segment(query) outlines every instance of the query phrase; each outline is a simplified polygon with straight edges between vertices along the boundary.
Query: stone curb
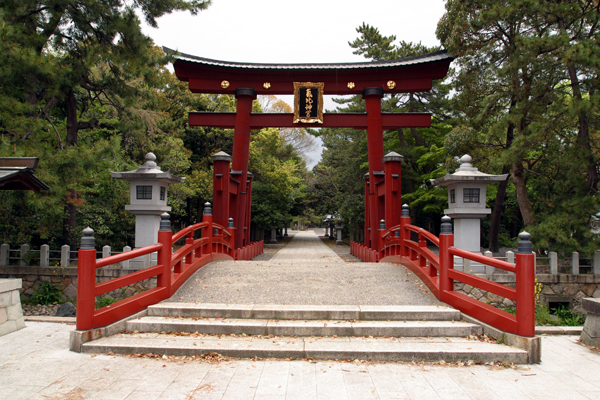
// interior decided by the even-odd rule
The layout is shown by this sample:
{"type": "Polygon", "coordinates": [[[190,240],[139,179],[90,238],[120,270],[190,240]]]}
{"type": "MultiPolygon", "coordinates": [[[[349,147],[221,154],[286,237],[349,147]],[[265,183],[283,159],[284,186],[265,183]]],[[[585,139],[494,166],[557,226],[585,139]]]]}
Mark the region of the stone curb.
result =
{"type": "Polygon", "coordinates": [[[76,318],[74,317],[66,317],[44,316],[25,316],[25,321],[40,322],[60,323],[75,324],[76,322],[76,318]]]}
{"type": "Polygon", "coordinates": [[[567,326],[536,326],[535,331],[536,335],[580,335],[583,330],[583,326],[573,326],[575,327],[567,326]]]}

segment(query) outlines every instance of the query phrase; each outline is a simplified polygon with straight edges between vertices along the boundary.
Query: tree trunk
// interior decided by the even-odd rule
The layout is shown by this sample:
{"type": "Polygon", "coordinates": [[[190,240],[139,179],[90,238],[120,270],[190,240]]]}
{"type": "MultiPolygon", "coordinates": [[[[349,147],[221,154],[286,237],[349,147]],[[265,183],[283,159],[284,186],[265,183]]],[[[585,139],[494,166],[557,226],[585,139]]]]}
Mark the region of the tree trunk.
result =
{"type": "Polygon", "coordinates": [[[67,130],[66,145],[69,146],[76,145],[78,141],[78,131],[79,129],[77,115],[77,106],[73,89],[70,89],[67,93],[66,100],[67,122],[67,130]]]}
{"type": "Polygon", "coordinates": [[[526,184],[526,180],[523,173],[523,168],[521,163],[512,163],[512,172],[511,177],[516,188],[517,200],[521,214],[523,218],[524,223],[525,227],[534,225],[535,221],[533,217],[533,212],[530,200],[528,196],[526,184]]]}
{"type": "MultiPolygon", "coordinates": [[[[502,214],[504,210],[505,197],[508,184],[508,179],[500,182],[492,213],[491,223],[489,237],[489,247],[490,251],[495,252],[499,252],[499,235],[500,225],[502,214]]],[[[504,166],[501,174],[506,174],[510,172],[508,167],[504,166]]]]}

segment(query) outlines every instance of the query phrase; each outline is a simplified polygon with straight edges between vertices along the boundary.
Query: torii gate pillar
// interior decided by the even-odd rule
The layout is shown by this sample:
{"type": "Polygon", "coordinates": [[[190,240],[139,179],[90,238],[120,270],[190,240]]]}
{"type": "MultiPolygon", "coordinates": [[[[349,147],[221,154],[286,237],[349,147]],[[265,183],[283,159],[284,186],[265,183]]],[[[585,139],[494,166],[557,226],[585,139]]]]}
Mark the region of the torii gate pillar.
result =
{"type": "Polygon", "coordinates": [[[368,222],[368,226],[370,230],[365,238],[365,244],[372,249],[379,240],[379,221],[385,217],[385,208],[384,199],[378,196],[378,185],[379,181],[383,180],[384,169],[383,164],[384,147],[383,142],[383,129],[381,109],[381,102],[384,92],[381,87],[369,87],[364,89],[363,94],[366,103],[367,123],[368,161],[369,167],[369,177],[368,194],[365,200],[365,215],[369,215],[368,222]]]}

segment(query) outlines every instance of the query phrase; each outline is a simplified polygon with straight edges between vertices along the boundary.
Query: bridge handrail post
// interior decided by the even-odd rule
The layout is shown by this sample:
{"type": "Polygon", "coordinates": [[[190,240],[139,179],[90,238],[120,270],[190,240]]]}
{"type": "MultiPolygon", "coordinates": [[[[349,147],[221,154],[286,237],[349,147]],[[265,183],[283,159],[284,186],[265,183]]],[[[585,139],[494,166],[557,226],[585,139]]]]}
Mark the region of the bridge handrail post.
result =
{"type": "Polygon", "coordinates": [[[214,253],[213,248],[213,236],[214,238],[213,224],[212,205],[207,201],[204,205],[202,221],[207,223],[208,225],[203,231],[203,233],[206,232],[207,243],[206,246],[208,250],[207,253],[212,255],[214,253]]]}
{"type": "Polygon", "coordinates": [[[439,286],[440,300],[445,301],[448,293],[454,290],[454,281],[448,277],[450,270],[454,268],[453,261],[453,257],[449,252],[449,248],[454,246],[454,235],[450,217],[444,216],[442,220],[441,228],[439,237],[440,241],[439,250],[439,286]]]}
{"type": "Polygon", "coordinates": [[[518,247],[516,257],[516,298],[517,334],[522,336],[531,337],[535,335],[535,255],[532,250],[531,235],[525,231],[519,234],[520,241],[518,243],[518,247]]]}
{"type": "MultiPolygon", "coordinates": [[[[171,266],[172,254],[172,236],[173,234],[171,230],[170,217],[168,213],[163,213],[161,216],[158,235],[158,241],[162,246],[157,255],[157,261],[162,267],[162,272],[157,277],[157,286],[166,288],[167,297],[171,295],[171,285],[172,281],[171,272],[172,264],[171,266]]],[[[186,237],[186,245],[188,240],[186,237]]]]}
{"type": "Polygon", "coordinates": [[[386,223],[384,219],[381,219],[378,234],[378,247],[376,252],[377,258],[375,261],[376,262],[385,256],[384,251],[384,247],[385,241],[383,237],[383,236],[386,231],[386,223]]]}
{"type": "Polygon", "coordinates": [[[93,236],[94,232],[89,226],[82,231],[83,235],[80,248],[78,251],[78,272],[77,295],[76,324],[77,331],[89,330],[93,328],[93,322],[95,307],[95,286],[96,264],[96,257],[95,240],[93,236]]]}
{"type": "Polygon", "coordinates": [[[410,231],[405,226],[410,224],[410,210],[408,204],[404,204],[402,207],[400,222],[401,227],[400,229],[401,251],[401,257],[409,257],[409,249],[406,245],[405,242],[410,239],[410,231]]]}

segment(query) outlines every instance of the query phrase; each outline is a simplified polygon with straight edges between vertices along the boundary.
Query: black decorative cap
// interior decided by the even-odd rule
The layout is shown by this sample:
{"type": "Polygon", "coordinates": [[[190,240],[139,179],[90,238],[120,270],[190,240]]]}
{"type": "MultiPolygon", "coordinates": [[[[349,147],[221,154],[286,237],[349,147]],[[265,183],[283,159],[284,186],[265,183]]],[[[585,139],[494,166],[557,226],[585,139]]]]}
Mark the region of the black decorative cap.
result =
{"type": "Polygon", "coordinates": [[[229,229],[234,228],[234,224],[233,219],[231,216],[228,220],[228,224],[227,228],[229,229]]]}
{"type": "Polygon", "coordinates": [[[386,228],[386,224],[384,219],[383,219],[381,220],[380,221],[380,225],[379,229],[381,230],[385,230],[386,228]]]}
{"type": "Polygon", "coordinates": [[[402,205],[401,217],[410,217],[410,209],[408,204],[403,204],[405,205],[402,205]]]}
{"type": "Polygon", "coordinates": [[[166,213],[161,214],[161,219],[159,227],[160,232],[161,231],[171,231],[170,215],[169,214],[165,212],[166,213]]]}
{"type": "Polygon", "coordinates": [[[364,89],[362,93],[362,96],[370,96],[372,95],[383,96],[384,92],[383,88],[381,87],[368,87],[364,89]]]}
{"type": "Polygon", "coordinates": [[[235,90],[235,95],[236,97],[241,96],[248,96],[257,97],[256,91],[252,88],[239,88],[235,90]]]}
{"type": "Polygon", "coordinates": [[[520,240],[519,240],[517,249],[517,253],[523,254],[527,254],[532,253],[532,243],[529,239],[531,238],[531,234],[525,231],[523,231],[518,235],[520,240]]]}
{"type": "Polygon", "coordinates": [[[451,222],[451,218],[446,215],[444,215],[441,219],[440,235],[441,234],[453,234],[453,227],[451,222]]]}
{"type": "Polygon", "coordinates": [[[89,226],[82,231],[83,235],[82,239],[81,237],[81,242],[80,249],[85,250],[91,250],[95,249],[95,238],[93,237],[94,231],[89,226]]]}
{"type": "Polygon", "coordinates": [[[212,215],[212,208],[211,203],[207,202],[204,204],[203,215],[212,215]]]}

